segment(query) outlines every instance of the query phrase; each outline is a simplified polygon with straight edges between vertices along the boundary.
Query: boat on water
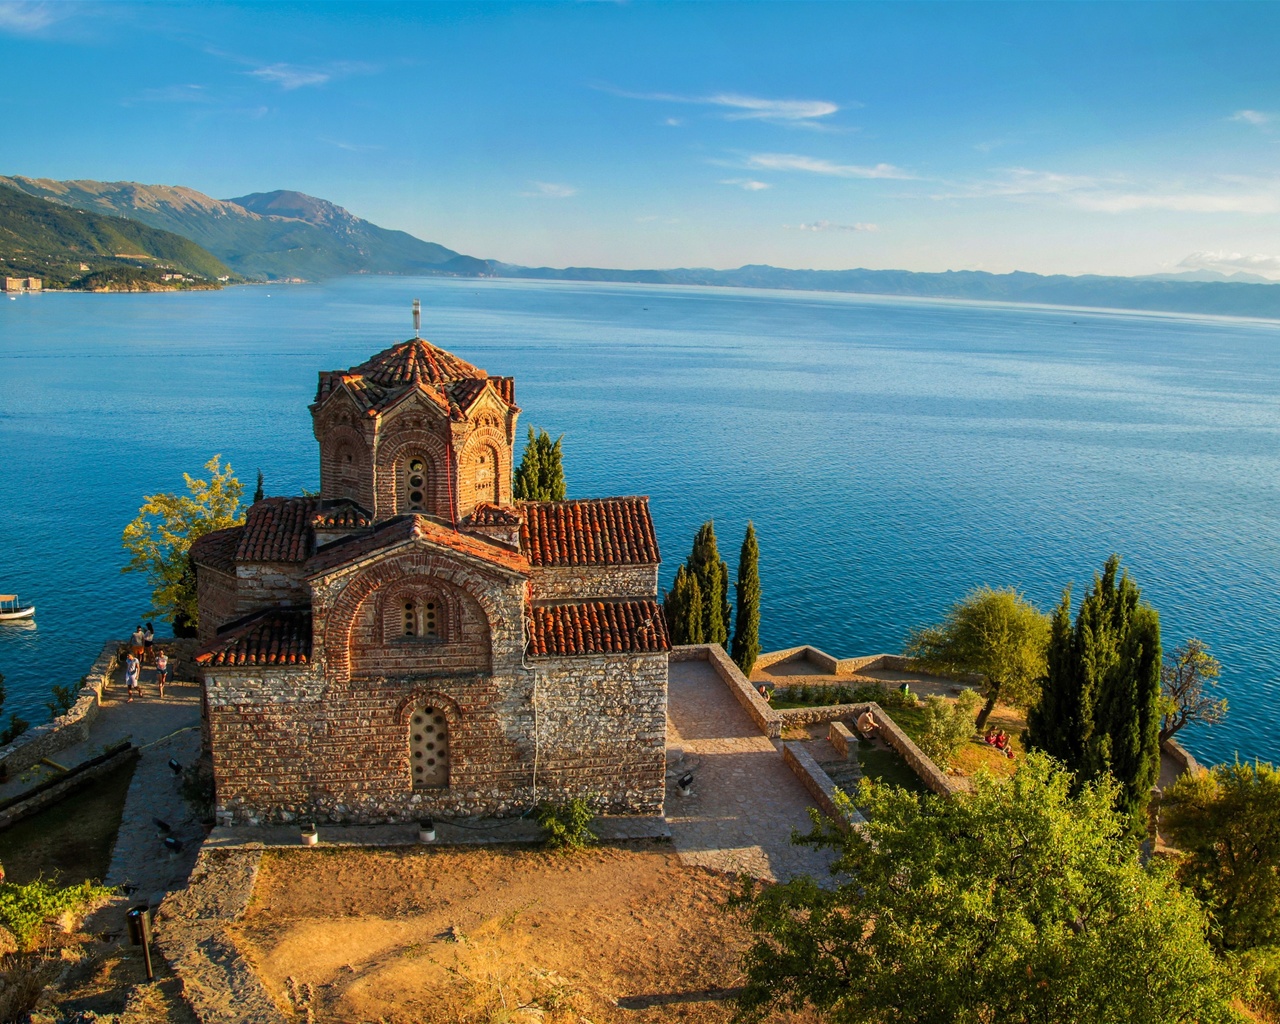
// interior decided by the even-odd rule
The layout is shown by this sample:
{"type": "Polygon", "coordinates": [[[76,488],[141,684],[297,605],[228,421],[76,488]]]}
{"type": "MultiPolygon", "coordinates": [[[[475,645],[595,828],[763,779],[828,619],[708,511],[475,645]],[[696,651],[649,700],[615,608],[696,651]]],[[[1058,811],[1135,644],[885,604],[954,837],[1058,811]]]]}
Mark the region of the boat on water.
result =
{"type": "Polygon", "coordinates": [[[0,595],[0,622],[27,620],[34,618],[35,605],[22,605],[17,595],[0,595]]]}

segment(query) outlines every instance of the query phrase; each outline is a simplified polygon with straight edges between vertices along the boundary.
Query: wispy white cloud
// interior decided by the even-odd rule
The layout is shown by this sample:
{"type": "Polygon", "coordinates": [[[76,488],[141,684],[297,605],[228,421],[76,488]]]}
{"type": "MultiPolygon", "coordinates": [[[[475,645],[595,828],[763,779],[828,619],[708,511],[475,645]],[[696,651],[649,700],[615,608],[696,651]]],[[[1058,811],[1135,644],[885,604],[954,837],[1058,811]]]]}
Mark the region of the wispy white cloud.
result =
{"type": "Polygon", "coordinates": [[[384,151],[387,147],[383,145],[371,144],[363,144],[353,143],[337,139],[321,136],[319,141],[345,151],[356,153],[360,153],[380,151],[384,151]]]}
{"type": "Polygon", "coordinates": [[[32,35],[39,34],[49,27],[74,15],[76,5],[65,3],[57,4],[32,0],[0,0],[0,32],[22,35],[32,35]]]}
{"type": "Polygon", "coordinates": [[[748,191],[762,191],[772,187],[770,183],[760,181],[752,179],[735,178],[721,180],[719,184],[735,186],[748,191]]]}
{"type": "MultiPolygon", "coordinates": [[[[822,119],[839,112],[840,106],[830,101],[799,99],[774,99],[729,92],[723,92],[700,96],[665,93],[636,93],[601,85],[600,88],[626,98],[649,101],[698,105],[716,108],[723,118],[729,120],[756,120],[788,125],[814,127],[822,119]]],[[[678,119],[668,119],[667,124],[678,123],[678,119]]]]}
{"type": "Polygon", "coordinates": [[[577,189],[566,184],[547,182],[531,181],[530,190],[519,193],[521,196],[535,198],[568,198],[577,194],[577,189]]]}
{"type": "Polygon", "coordinates": [[[911,180],[915,176],[889,163],[881,163],[871,166],[840,164],[824,159],[794,154],[763,153],[750,156],[746,164],[753,168],[780,171],[794,171],[846,178],[911,180]]]}
{"type": "Polygon", "coordinates": [[[380,69],[375,65],[361,62],[342,61],[320,66],[307,66],[281,62],[257,67],[245,73],[263,82],[276,85],[287,91],[313,86],[321,86],[337,79],[362,74],[372,74],[380,69]]]}
{"type": "Polygon", "coordinates": [[[668,117],[661,123],[665,126],[676,127],[682,126],[684,123],[682,119],[674,117],[668,117]]]}
{"type": "Polygon", "coordinates": [[[1269,123],[1272,119],[1271,115],[1260,111],[1249,109],[1244,109],[1238,111],[1231,115],[1230,120],[1245,123],[1256,126],[1261,126],[1269,123]]]}
{"type": "Polygon", "coordinates": [[[1244,272],[1272,278],[1280,278],[1280,256],[1220,251],[1203,251],[1191,253],[1177,265],[1182,268],[1194,270],[1211,270],[1226,274],[1244,272]]]}
{"type": "Polygon", "coordinates": [[[197,84],[176,84],[168,86],[144,89],[138,94],[123,101],[123,106],[130,106],[140,103],[181,103],[204,104],[212,102],[213,97],[205,86],[197,84]]]}
{"type": "Polygon", "coordinates": [[[815,220],[811,224],[796,224],[796,227],[805,232],[878,232],[880,224],[865,224],[860,222],[855,224],[838,224],[830,220],[815,220]]]}

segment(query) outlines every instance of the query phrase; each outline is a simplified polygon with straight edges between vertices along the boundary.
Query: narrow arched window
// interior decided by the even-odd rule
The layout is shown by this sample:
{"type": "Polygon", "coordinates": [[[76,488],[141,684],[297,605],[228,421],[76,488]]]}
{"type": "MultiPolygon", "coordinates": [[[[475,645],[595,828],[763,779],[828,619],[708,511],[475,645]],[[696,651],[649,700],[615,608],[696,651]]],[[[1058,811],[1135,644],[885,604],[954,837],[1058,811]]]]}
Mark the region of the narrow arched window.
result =
{"type": "Polygon", "coordinates": [[[405,511],[425,511],[427,507],[427,469],[425,460],[419,457],[412,457],[405,462],[403,473],[404,481],[405,511]]]}
{"type": "Polygon", "coordinates": [[[428,705],[417,708],[411,716],[409,736],[410,766],[413,790],[448,786],[450,756],[448,723],[442,709],[428,705]]]}

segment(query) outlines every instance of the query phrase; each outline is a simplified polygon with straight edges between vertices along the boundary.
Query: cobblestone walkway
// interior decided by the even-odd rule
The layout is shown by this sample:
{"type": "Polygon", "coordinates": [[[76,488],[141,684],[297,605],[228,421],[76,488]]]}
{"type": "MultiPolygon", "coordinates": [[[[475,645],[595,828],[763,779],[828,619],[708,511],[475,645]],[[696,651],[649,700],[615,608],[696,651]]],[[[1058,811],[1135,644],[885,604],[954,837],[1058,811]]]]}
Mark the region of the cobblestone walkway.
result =
{"type": "Polygon", "coordinates": [[[672,777],[688,766],[695,774],[692,797],[679,797],[674,781],[669,780],[666,804],[667,818],[679,856],[686,863],[782,881],[806,873],[821,881],[829,879],[830,853],[790,843],[792,827],[806,831],[812,826],[806,809],[813,804],[810,796],[783,761],[779,750],[761,733],[711,667],[704,661],[674,662],[670,666],[667,748],[672,777]]]}

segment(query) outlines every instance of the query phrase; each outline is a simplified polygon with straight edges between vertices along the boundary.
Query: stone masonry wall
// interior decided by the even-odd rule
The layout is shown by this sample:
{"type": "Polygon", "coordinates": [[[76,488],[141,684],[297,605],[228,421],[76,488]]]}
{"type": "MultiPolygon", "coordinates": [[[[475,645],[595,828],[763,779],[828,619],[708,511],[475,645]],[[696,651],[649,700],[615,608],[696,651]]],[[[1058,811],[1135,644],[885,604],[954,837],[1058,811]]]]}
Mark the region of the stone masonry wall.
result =
{"type": "Polygon", "coordinates": [[[626,598],[654,598],[657,593],[657,566],[568,566],[570,567],[536,568],[532,573],[533,600],[576,600],[626,598]]]}
{"type": "Polygon", "coordinates": [[[304,606],[310,600],[310,589],[302,574],[301,563],[241,563],[237,564],[236,607],[237,617],[262,609],[274,606],[304,606]]]}
{"type": "Polygon", "coordinates": [[[200,613],[198,628],[198,639],[202,643],[212,639],[220,626],[238,617],[236,577],[201,564],[196,573],[198,606],[200,613]]]}

